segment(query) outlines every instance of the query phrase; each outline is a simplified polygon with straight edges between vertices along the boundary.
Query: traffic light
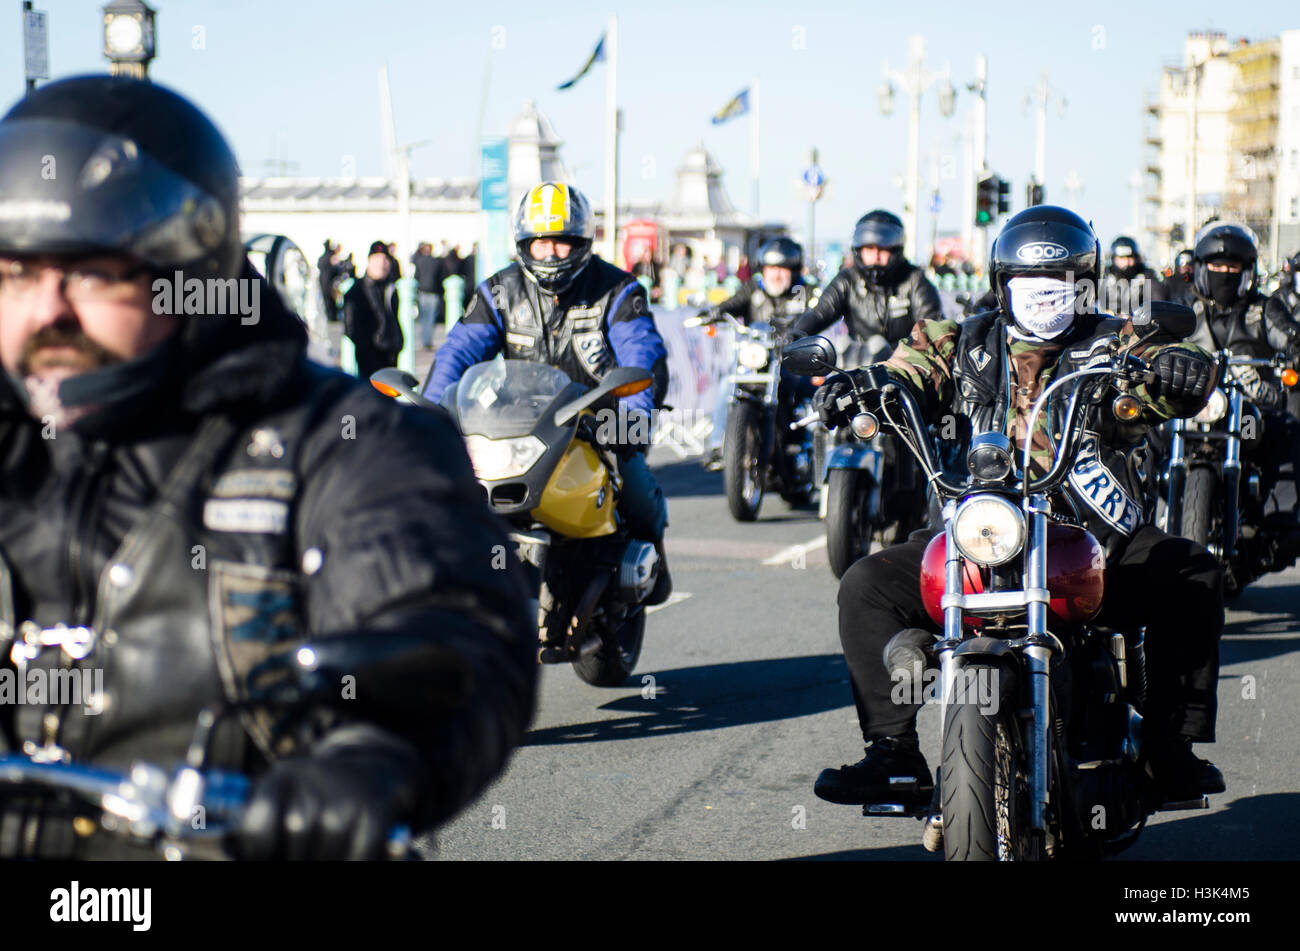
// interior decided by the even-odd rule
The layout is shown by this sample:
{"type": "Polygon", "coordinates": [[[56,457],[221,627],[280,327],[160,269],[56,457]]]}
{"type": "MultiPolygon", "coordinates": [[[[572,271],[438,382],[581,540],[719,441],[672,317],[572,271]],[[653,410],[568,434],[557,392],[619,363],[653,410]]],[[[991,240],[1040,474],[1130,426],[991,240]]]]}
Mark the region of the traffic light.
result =
{"type": "Polygon", "coordinates": [[[1010,195],[1011,183],[1007,180],[999,178],[997,184],[997,210],[998,214],[1005,214],[1011,211],[1010,195]]]}
{"type": "Polygon", "coordinates": [[[977,226],[985,226],[991,223],[998,211],[998,197],[999,179],[991,173],[987,173],[978,180],[975,222],[977,226]]]}
{"type": "Polygon", "coordinates": [[[1181,223],[1177,223],[1171,226],[1170,235],[1170,242],[1176,245],[1182,245],[1185,241],[1184,227],[1181,223]]]}
{"type": "Polygon", "coordinates": [[[1044,204],[1044,186],[1032,180],[1027,185],[1027,202],[1028,206],[1034,206],[1044,204]]]}

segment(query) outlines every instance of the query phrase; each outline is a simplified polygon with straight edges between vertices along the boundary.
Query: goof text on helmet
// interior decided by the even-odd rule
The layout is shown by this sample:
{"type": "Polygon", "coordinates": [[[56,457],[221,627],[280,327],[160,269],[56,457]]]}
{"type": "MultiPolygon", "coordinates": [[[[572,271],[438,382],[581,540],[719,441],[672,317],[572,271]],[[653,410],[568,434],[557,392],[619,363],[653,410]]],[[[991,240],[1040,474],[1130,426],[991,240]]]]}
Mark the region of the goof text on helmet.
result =
{"type": "Polygon", "coordinates": [[[1020,331],[1037,339],[1053,339],[1069,329],[1076,315],[1094,311],[1101,259],[1100,244],[1091,226],[1074,212],[1058,206],[1040,205],[1026,209],[1010,219],[995,240],[990,252],[989,276],[1002,312],[1009,315],[1020,331]]]}

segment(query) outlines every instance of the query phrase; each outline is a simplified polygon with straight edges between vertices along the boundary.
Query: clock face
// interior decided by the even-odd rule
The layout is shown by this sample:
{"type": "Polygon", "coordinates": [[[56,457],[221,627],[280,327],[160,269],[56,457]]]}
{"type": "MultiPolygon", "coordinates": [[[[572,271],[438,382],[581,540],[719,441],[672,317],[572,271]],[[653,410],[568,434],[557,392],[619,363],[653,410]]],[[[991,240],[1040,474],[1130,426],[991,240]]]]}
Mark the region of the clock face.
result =
{"type": "Polygon", "coordinates": [[[143,32],[140,22],[136,17],[128,15],[119,15],[110,20],[106,29],[106,39],[111,50],[118,54],[127,54],[136,50],[141,44],[143,37],[143,32]]]}

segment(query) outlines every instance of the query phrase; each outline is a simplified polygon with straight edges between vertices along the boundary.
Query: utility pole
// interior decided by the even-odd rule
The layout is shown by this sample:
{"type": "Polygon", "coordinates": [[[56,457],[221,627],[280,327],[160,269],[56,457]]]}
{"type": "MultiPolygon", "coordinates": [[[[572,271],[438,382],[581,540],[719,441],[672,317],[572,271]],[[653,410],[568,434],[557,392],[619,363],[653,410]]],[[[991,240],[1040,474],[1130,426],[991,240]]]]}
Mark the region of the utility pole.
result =
{"type": "Polygon", "coordinates": [[[1185,237],[1189,247],[1193,241],[1196,233],[1197,169],[1197,104],[1200,75],[1204,64],[1193,60],[1189,67],[1187,76],[1189,100],[1188,141],[1188,183],[1185,214],[1185,237]]]}
{"type": "Polygon", "coordinates": [[[913,260],[916,254],[919,213],[919,184],[920,174],[919,133],[921,97],[934,83],[943,82],[938,91],[940,112],[945,118],[953,114],[955,91],[949,79],[950,71],[946,68],[942,71],[927,71],[924,67],[926,41],[923,35],[912,35],[909,39],[909,63],[905,72],[891,71],[886,63],[884,69],[885,82],[880,89],[880,109],[887,117],[892,111],[895,86],[899,87],[909,96],[910,102],[904,214],[905,240],[905,256],[913,260]]]}
{"type": "Polygon", "coordinates": [[[1058,116],[1063,116],[1067,101],[1049,85],[1048,74],[1044,69],[1037,92],[1031,95],[1031,99],[1036,99],[1037,109],[1037,120],[1035,166],[1033,184],[1040,186],[1045,200],[1046,168],[1046,127],[1048,102],[1054,99],[1058,105],[1058,116]]]}
{"type": "Polygon", "coordinates": [[[965,216],[966,242],[970,263],[982,269],[987,259],[987,227],[974,227],[973,221],[977,183],[987,173],[987,59],[983,54],[976,58],[976,80],[966,88],[976,96],[973,106],[972,169],[967,181],[968,199],[969,204],[965,216]]]}

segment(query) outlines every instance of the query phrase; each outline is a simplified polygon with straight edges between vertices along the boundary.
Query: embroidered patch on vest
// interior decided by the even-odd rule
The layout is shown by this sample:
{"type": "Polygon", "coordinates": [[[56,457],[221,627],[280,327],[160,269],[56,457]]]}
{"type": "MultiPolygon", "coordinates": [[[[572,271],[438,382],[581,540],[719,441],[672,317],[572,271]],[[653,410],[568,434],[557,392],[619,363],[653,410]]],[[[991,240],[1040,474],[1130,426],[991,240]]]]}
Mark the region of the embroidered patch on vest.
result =
{"type": "Polygon", "coordinates": [[[282,534],[287,530],[289,507],[286,502],[267,499],[210,499],[205,502],[203,515],[204,525],[213,531],[270,534],[282,534]]]}
{"type": "MultiPolygon", "coordinates": [[[[301,626],[296,572],[216,560],[209,563],[209,596],[212,642],[219,672],[227,696],[246,702],[254,695],[264,695],[293,676],[292,657],[300,641],[301,626]]],[[[273,739],[272,717],[265,711],[241,711],[241,719],[252,738],[263,751],[283,754],[287,749],[273,739]]]]}
{"type": "Polygon", "coordinates": [[[566,313],[567,317],[572,320],[578,320],[596,318],[597,322],[602,313],[602,307],[599,305],[588,307],[577,307],[569,308],[566,313]]]}
{"type": "Polygon", "coordinates": [[[574,333],[572,340],[573,349],[583,362],[588,371],[594,375],[598,374],[601,366],[601,357],[604,351],[605,342],[603,334],[599,332],[574,333]]]}
{"type": "Polygon", "coordinates": [[[1068,477],[1070,484],[1084,503],[1110,525],[1125,536],[1130,535],[1136,528],[1141,519],[1142,509],[1124,490],[1113,475],[1101,464],[1097,433],[1086,433],[1068,477]]]}
{"type": "Polygon", "coordinates": [[[985,351],[983,347],[977,347],[970,350],[968,354],[970,361],[977,371],[982,371],[991,361],[992,357],[985,351]]]}
{"type": "Polygon", "coordinates": [[[506,335],[507,343],[513,346],[522,347],[532,347],[535,343],[535,339],[533,336],[507,331],[506,335]]]}
{"type": "Polygon", "coordinates": [[[212,489],[212,495],[225,498],[249,496],[257,496],[281,499],[293,499],[296,489],[296,477],[292,472],[280,469],[244,469],[227,471],[219,477],[212,489]]]}
{"type": "Polygon", "coordinates": [[[570,318],[573,329],[577,331],[598,331],[600,326],[600,317],[582,317],[574,318],[570,310],[570,318]]]}

